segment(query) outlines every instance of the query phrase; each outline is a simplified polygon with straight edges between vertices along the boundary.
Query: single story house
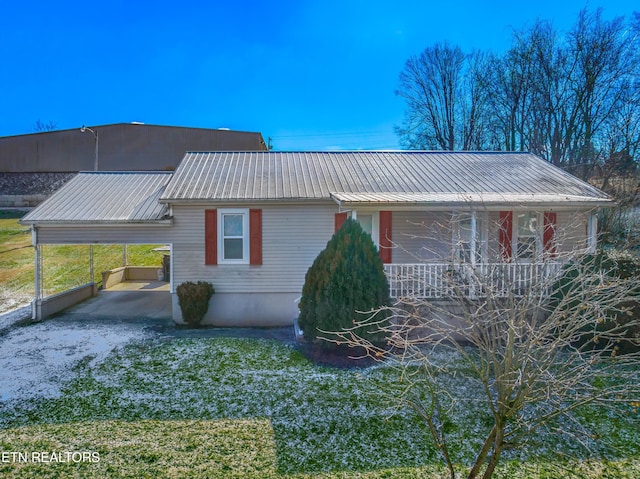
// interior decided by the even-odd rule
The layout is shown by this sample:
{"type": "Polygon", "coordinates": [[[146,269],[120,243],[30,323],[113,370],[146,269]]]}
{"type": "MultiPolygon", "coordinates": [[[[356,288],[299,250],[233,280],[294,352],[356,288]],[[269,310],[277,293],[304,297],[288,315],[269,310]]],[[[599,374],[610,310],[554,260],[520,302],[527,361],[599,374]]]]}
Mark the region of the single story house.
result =
{"type": "Polygon", "coordinates": [[[505,152],[420,152],[416,151],[298,152],[188,152],[174,172],[82,172],[20,221],[32,227],[37,259],[40,244],[165,243],[171,246],[170,288],[175,322],[182,320],[175,287],[186,281],[210,281],[216,289],[204,322],[223,326],[271,326],[292,324],[307,269],[348,215],[356,218],[378,246],[395,297],[411,294],[439,297],[438,279],[449,260],[474,265],[503,264],[507,273],[516,265],[527,274],[542,274],[536,267],[541,257],[562,257],[564,253],[596,248],[596,210],[613,205],[608,195],[532,154],[505,152]],[[423,278],[423,286],[407,286],[407,279],[423,278]]]}

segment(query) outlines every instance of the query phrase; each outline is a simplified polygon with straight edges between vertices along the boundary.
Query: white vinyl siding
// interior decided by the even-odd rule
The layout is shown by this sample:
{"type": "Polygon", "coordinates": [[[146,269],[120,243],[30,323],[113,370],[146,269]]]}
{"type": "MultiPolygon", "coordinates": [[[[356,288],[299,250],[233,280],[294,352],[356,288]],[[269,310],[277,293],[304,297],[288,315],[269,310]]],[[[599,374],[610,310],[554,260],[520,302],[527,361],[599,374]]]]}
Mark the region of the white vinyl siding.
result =
{"type": "Polygon", "coordinates": [[[589,214],[586,212],[559,212],[557,215],[557,243],[559,247],[559,253],[566,253],[572,251],[583,251],[587,249],[587,227],[589,214]]]}
{"type": "Polygon", "coordinates": [[[444,211],[433,212],[409,211],[392,211],[392,227],[393,243],[398,246],[393,248],[392,263],[416,263],[426,261],[442,261],[450,258],[451,250],[451,231],[448,226],[451,220],[451,213],[444,211]]]}
{"type": "MultiPolygon", "coordinates": [[[[211,281],[218,293],[236,293],[301,292],[306,272],[318,254],[326,245],[334,230],[334,216],[338,207],[332,203],[321,205],[250,205],[250,208],[262,208],[263,265],[232,264],[204,265],[204,210],[216,208],[216,205],[199,206],[174,206],[173,271],[174,287],[185,281],[211,281]]],[[[228,205],[231,209],[240,205],[228,205]]]]}
{"type": "Polygon", "coordinates": [[[57,226],[38,227],[38,243],[43,244],[85,244],[89,243],[102,244],[160,244],[172,242],[173,228],[168,225],[157,226],[137,225],[117,226],[75,226],[71,227],[57,226]]]}

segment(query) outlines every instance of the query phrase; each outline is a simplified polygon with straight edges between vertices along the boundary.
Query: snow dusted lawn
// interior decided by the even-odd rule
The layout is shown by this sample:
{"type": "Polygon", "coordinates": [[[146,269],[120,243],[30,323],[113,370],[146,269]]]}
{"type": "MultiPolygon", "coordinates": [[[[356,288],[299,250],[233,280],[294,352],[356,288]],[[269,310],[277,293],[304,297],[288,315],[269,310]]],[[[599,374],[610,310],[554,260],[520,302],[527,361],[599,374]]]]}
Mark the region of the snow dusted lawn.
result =
{"type": "Polygon", "coordinates": [[[0,404],[13,400],[40,397],[58,397],[65,382],[76,376],[73,370],[81,361],[88,361],[92,364],[96,364],[107,357],[113,349],[135,340],[140,340],[147,336],[135,323],[122,322],[117,328],[112,324],[102,324],[98,322],[86,322],[47,321],[24,327],[17,327],[10,330],[5,337],[0,337],[0,363],[2,367],[2,374],[0,378],[0,404]]]}
{"type": "MultiPolygon", "coordinates": [[[[13,350],[3,351],[7,339],[0,338],[2,364],[8,364],[14,380],[3,374],[0,385],[4,399],[0,406],[0,451],[63,450],[98,450],[101,459],[98,464],[0,464],[0,477],[193,477],[359,477],[366,478],[447,477],[427,432],[411,412],[394,408],[385,393],[393,389],[394,371],[382,365],[361,370],[342,370],[312,365],[292,346],[269,340],[226,338],[175,339],[141,332],[134,323],[101,329],[96,323],[59,338],[63,330],[47,332],[48,322],[12,331],[13,350]],[[31,357],[20,349],[32,337],[42,338],[43,347],[31,357]]],[[[601,413],[593,415],[594,427],[616,443],[615,462],[552,462],[558,450],[570,457],[581,457],[570,440],[537,438],[540,456],[513,457],[501,467],[499,477],[640,477],[638,416],[601,413]]],[[[474,433],[486,427],[486,417],[480,412],[478,391],[462,374],[449,380],[458,400],[465,404],[465,412],[453,418],[454,449],[458,462],[467,463],[479,440],[474,433]]]]}

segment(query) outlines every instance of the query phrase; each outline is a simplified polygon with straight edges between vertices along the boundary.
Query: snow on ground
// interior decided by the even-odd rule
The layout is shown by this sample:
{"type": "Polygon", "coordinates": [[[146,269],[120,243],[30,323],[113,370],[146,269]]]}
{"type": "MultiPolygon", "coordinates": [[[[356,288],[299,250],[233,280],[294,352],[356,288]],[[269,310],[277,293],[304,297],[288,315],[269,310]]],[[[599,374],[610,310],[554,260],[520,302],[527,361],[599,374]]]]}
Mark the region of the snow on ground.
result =
{"type": "Polygon", "coordinates": [[[13,326],[17,322],[30,318],[32,314],[32,309],[31,305],[25,305],[0,314],[0,332],[4,330],[13,326]]]}
{"type": "Polygon", "coordinates": [[[139,322],[110,322],[84,321],[80,318],[60,317],[24,327],[14,327],[0,338],[0,402],[11,400],[19,400],[37,396],[46,397],[55,397],[59,395],[63,384],[74,376],[73,367],[86,358],[94,365],[103,360],[113,350],[135,340],[141,340],[149,337],[150,333],[142,328],[139,322]]]}
{"type": "Polygon", "coordinates": [[[32,297],[26,294],[21,294],[10,291],[0,286],[0,319],[4,314],[13,312],[16,308],[21,308],[30,304],[32,299],[32,297]]]}

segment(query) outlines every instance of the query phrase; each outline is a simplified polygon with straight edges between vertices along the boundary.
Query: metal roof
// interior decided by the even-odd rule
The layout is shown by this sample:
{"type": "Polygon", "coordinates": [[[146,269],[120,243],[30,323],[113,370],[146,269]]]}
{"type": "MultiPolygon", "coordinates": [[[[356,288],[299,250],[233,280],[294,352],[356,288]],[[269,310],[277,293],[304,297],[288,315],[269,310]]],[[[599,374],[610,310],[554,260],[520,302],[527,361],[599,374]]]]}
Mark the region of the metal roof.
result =
{"type": "Polygon", "coordinates": [[[72,179],[36,208],[22,218],[20,222],[25,224],[56,223],[150,223],[162,221],[168,212],[168,206],[157,201],[171,177],[171,172],[81,172],[72,179]]]}
{"type": "Polygon", "coordinates": [[[412,151],[378,152],[357,151],[353,152],[243,152],[187,153],[160,198],[162,202],[187,202],[328,199],[333,195],[358,194],[361,202],[369,193],[371,202],[407,202],[455,199],[445,195],[458,194],[498,195],[496,199],[512,200],[541,195],[553,199],[571,198],[606,203],[611,201],[606,194],[532,154],[507,152],[416,152],[412,151]],[[413,196],[426,194],[437,196],[422,197],[413,196]]]}
{"type": "Polygon", "coordinates": [[[530,194],[508,193],[345,193],[337,192],[331,194],[331,198],[339,204],[343,206],[370,205],[377,204],[403,204],[427,205],[431,204],[458,205],[462,206],[467,205],[499,206],[507,204],[515,204],[535,206],[548,206],[577,205],[594,206],[608,201],[595,197],[555,194],[530,194]]]}

